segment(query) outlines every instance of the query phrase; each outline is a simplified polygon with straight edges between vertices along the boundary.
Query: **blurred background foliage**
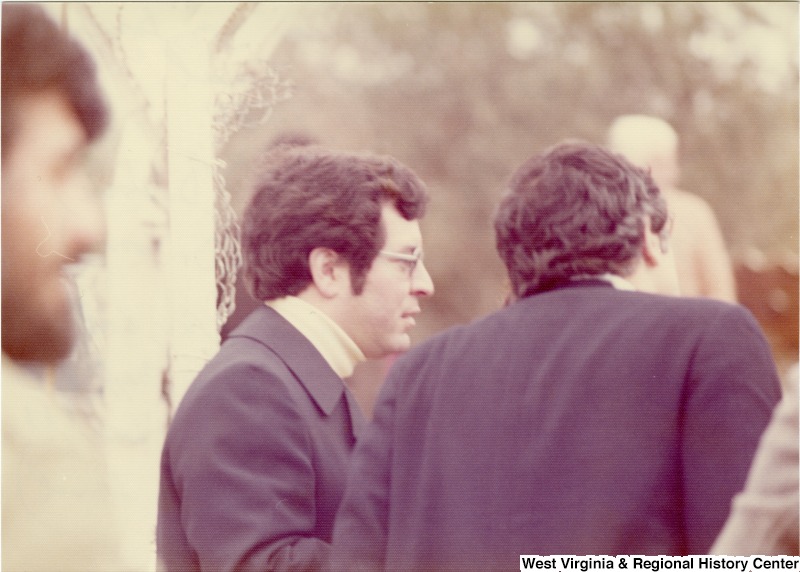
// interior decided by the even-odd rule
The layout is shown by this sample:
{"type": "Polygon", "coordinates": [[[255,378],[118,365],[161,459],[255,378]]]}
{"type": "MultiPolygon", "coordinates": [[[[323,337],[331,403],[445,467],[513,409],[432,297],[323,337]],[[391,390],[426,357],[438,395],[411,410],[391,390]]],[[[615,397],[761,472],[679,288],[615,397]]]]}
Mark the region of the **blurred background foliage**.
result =
{"type": "MultiPolygon", "coordinates": [[[[490,219],[509,172],[529,156],[567,137],[603,143],[611,121],[619,114],[643,113],[661,116],[675,127],[681,137],[682,187],[703,196],[714,208],[737,267],[751,269],[752,275],[738,272],[740,296],[767,304],[765,318],[779,319],[788,362],[797,359],[798,141],[797,3],[624,3],[616,2],[558,3],[404,2],[315,4],[307,7],[309,19],[282,39],[269,64],[292,86],[292,97],[277,104],[268,123],[240,131],[223,150],[228,184],[239,212],[249,198],[244,178],[252,161],[277,135],[300,132],[334,148],[373,151],[393,155],[416,170],[432,189],[432,205],[422,223],[427,263],[436,285],[436,295],[426,302],[416,334],[416,342],[450,325],[468,322],[500,306],[506,294],[506,274],[495,252],[490,219]],[[782,296],[771,302],[772,286],[749,281],[767,279],[768,270],[779,270],[782,296]]],[[[251,306],[239,295],[240,307],[229,323],[236,323],[251,306]]]]}

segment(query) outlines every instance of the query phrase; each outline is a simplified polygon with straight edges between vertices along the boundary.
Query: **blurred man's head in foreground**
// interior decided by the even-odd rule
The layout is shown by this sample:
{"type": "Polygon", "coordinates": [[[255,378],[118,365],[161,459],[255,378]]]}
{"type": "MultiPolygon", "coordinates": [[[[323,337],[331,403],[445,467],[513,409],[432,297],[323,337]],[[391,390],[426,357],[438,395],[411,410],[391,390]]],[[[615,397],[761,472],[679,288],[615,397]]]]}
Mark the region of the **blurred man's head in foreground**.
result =
{"type": "Polygon", "coordinates": [[[4,354],[19,361],[54,363],[68,355],[74,338],[70,297],[64,272],[65,266],[78,261],[82,255],[97,248],[103,240],[104,230],[99,203],[83,171],[86,146],[104,130],[107,120],[107,110],[96,81],[94,62],[84,49],[61,31],[38,5],[2,4],[2,345],[4,354]]]}

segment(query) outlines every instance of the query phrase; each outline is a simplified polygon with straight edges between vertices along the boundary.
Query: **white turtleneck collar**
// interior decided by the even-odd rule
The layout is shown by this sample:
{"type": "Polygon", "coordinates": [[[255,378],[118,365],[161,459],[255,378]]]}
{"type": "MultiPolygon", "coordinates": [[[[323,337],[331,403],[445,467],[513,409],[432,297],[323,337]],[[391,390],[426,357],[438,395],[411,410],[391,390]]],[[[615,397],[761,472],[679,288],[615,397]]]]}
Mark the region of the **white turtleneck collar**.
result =
{"type": "Polygon", "coordinates": [[[628,280],[620,276],[610,273],[606,273],[597,277],[610,282],[615,289],[620,290],[635,291],[636,287],[628,280]]]}
{"type": "Polygon", "coordinates": [[[265,304],[275,310],[311,342],[338,376],[343,379],[352,375],[356,365],[366,359],[363,353],[355,343],[340,326],[322,311],[315,306],[295,296],[288,296],[277,299],[266,301],[265,304]]]}

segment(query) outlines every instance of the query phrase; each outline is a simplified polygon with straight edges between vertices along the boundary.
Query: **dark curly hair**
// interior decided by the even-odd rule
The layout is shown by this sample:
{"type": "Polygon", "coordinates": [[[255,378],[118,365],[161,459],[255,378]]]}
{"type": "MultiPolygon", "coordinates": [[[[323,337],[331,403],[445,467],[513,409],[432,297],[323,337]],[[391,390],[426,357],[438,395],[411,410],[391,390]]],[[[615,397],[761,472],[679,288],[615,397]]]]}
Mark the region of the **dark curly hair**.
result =
{"type": "Polygon", "coordinates": [[[666,204],[658,188],[648,172],[632,164],[622,156],[595,145],[578,141],[571,141],[559,144],[528,160],[511,176],[506,193],[497,210],[494,223],[497,249],[507,268],[515,296],[520,298],[552,287],[575,276],[610,273],[626,277],[639,261],[644,239],[646,219],[649,218],[652,231],[666,238],[668,217],[666,204]]]}
{"type": "Polygon", "coordinates": [[[108,120],[107,108],[96,82],[94,61],[80,44],[61,31],[41,7],[31,4],[3,3],[2,9],[2,78],[0,99],[2,107],[2,156],[6,156],[14,141],[14,133],[17,128],[20,103],[30,95],[53,91],[64,95],[81,123],[89,140],[96,138],[105,128],[108,120]]]}
{"type": "Polygon", "coordinates": [[[361,293],[367,272],[386,239],[381,222],[381,211],[384,204],[391,203],[406,220],[414,220],[423,216],[428,197],[425,185],[411,170],[390,157],[332,151],[316,145],[304,146],[280,146],[269,151],[259,167],[254,180],[254,194],[243,216],[242,229],[242,243],[245,283],[251,295],[261,301],[301,293],[312,281],[308,260],[310,252],[317,247],[329,248],[341,255],[350,265],[353,293],[361,293]]]}

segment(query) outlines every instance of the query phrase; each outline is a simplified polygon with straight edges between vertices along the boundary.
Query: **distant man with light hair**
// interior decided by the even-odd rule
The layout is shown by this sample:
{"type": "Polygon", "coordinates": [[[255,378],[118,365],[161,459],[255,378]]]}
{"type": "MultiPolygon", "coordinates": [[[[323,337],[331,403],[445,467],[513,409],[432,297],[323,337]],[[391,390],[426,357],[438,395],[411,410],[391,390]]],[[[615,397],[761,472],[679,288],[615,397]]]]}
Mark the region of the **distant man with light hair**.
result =
{"type": "Polygon", "coordinates": [[[661,189],[668,203],[674,225],[671,238],[681,293],[687,296],[702,296],[736,302],[735,280],[729,256],[715,215],[708,203],[700,197],[677,188],[680,172],[678,161],[678,137],[672,126],[660,118],[644,115],[623,115],[614,120],[608,134],[608,144],[611,150],[622,154],[638,165],[649,168],[654,179],[661,189]]]}

